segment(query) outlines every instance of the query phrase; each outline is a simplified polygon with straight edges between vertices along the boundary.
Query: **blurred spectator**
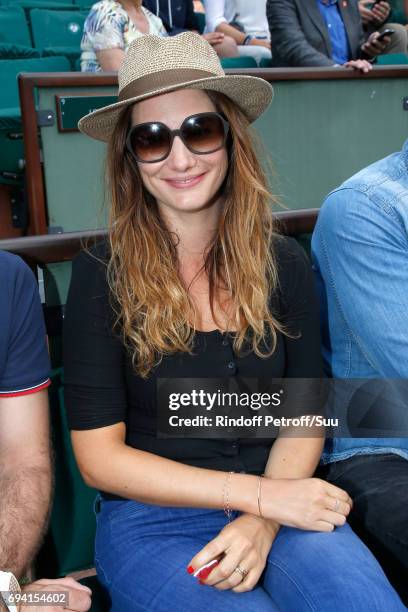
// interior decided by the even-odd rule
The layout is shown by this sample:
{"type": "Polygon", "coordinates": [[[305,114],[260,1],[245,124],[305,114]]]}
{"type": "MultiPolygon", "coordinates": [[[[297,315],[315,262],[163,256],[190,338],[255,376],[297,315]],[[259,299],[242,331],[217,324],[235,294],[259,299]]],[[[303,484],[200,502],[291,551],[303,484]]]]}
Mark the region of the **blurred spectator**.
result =
{"type": "MultiPolygon", "coordinates": [[[[199,32],[199,23],[194,10],[193,0],[143,0],[143,6],[156,15],[160,17],[167,31],[171,35],[175,35],[187,30],[199,32]]],[[[234,39],[220,32],[203,33],[203,37],[209,42],[220,57],[235,57],[239,55],[237,45],[234,39]]]]}
{"type": "Polygon", "coordinates": [[[377,30],[381,33],[387,28],[395,30],[390,42],[385,52],[388,53],[408,53],[408,31],[402,24],[396,23],[388,23],[387,21],[391,13],[391,6],[389,2],[381,1],[373,5],[373,0],[359,0],[359,10],[363,25],[363,29],[367,34],[377,30]]]}
{"type": "Polygon", "coordinates": [[[264,58],[271,59],[270,35],[266,15],[266,0],[217,0],[205,0],[206,22],[206,32],[220,32],[233,38],[238,46],[239,55],[254,57],[258,63],[264,58]]]}
{"type": "Polygon", "coordinates": [[[368,38],[364,34],[357,0],[278,0],[267,0],[267,16],[272,38],[273,64],[280,66],[336,66],[341,65],[362,70],[367,73],[372,67],[368,61],[385,52],[391,40],[388,36],[380,41],[378,32],[372,32],[368,38]]]}
{"type": "Polygon", "coordinates": [[[85,72],[110,71],[118,70],[122,62],[125,53],[131,41],[145,34],[151,34],[167,36],[166,30],[160,18],[153,14],[147,9],[141,6],[142,0],[102,0],[92,6],[84,25],[84,32],[81,44],[81,71],[85,72]]]}

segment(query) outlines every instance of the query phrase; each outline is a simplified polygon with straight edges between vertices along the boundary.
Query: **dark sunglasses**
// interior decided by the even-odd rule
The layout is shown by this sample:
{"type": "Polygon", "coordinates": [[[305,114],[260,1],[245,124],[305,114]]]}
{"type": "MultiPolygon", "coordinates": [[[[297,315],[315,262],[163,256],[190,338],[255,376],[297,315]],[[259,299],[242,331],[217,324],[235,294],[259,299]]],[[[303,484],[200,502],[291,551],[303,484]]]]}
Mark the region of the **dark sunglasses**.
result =
{"type": "Polygon", "coordinates": [[[175,136],[179,136],[185,145],[192,153],[202,155],[218,151],[225,145],[229,129],[229,124],[219,113],[213,112],[194,114],[186,118],[179,129],[172,130],[162,122],[151,122],[135,125],[129,131],[126,141],[126,146],[137,162],[152,163],[162,161],[168,157],[171,151],[175,136]]]}

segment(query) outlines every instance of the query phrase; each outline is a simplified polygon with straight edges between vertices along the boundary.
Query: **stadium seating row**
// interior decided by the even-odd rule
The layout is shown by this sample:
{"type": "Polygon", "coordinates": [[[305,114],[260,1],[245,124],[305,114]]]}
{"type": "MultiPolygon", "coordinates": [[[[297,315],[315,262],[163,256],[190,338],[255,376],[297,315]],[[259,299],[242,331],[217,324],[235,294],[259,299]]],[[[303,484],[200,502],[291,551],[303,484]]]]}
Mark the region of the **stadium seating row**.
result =
{"type": "Polygon", "coordinates": [[[10,6],[6,7],[0,6],[0,59],[20,59],[44,56],[63,55],[70,58],[72,69],[75,69],[75,62],[80,56],[80,45],[86,13],[81,11],[59,11],[34,8],[29,12],[29,21],[27,21],[24,10],[19,6],[10,6]]]}

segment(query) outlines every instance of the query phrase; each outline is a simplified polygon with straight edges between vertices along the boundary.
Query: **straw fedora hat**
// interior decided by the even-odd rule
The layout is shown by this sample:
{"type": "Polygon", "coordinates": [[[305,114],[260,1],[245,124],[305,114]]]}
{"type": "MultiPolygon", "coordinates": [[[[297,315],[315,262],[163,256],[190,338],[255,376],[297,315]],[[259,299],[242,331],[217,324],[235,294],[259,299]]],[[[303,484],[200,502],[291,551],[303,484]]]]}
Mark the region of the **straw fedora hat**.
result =
{"type": "Polygon", "coordinates": [[[168,92],[186,88],[214,90],[223,93],[235,102],[252,122],[264,112],[272,100],[273,92],[271,85],[264,80],[253,76],[233,75],[225,75],[217,55],[212,46],[199,35],[192,32],[185,32],[173,37],[161,37],[153,35],[147,35],[137,38],[130,44],[119,72],[119,81],[118,102],[97,110],[83,117],[78,124],[79,130],[93,138],[103,141],[108,141],[123,108],[141,100],[168,92]]]}

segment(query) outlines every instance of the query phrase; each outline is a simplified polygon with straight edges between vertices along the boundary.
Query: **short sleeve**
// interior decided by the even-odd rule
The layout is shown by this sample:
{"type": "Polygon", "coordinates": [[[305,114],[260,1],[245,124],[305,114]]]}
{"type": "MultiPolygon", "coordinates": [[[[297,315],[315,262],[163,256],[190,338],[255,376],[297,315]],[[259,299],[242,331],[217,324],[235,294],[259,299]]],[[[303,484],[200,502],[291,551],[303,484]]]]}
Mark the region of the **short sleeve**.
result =
{"type": "Polygon", "coordinates": [[[319,310],[319,305],[313,270],[304,249],[293,238],[280,238],[277,245],[277,261],[279,273],[281,300],[281,320],[291,336],[285,336],[286,358],[286,369],[285,376],[291,378],[322,378],[323,372],[321,349],[319,310]]]}
{"type": "Polygon", "coordinates": [[[113,6],[111,2],[100,2],[93,6],[84,23],[84,31],[81,45],[82,49],[87,49],[92,48],[94,52],[109,49],[116,48],[125,49],[124,33],[124,29],[127,23],[127,18],[123,11],[119,10],[117,2],[113,6]]]}
{"type": "Polygon", "coordinates": [[[3,254],[0,264],[0,284],[2,288],[2,295],[0,301],[2,314],[0,324],[0,336],[3,354],[0,358],[0,397],[11,397],[35,392],[46,388],[49,384],[50,366],[46,338],[46,333],[37,282],[32,272],[20,258],[10,254],[3,254]]]}
{"type": "Polygon", "coordinates": [[[124,352],[122,343],[118,335],[114,330],[114,315],[110,303],[108,286],[106,276],[106,264],[100,253],[100,248],[89,252],[83,252],[73,262],[72,277],[66,307],[63,338],[64,350],[64,377],[65,399],[69,428],[78,430],[98,428],[114,424],[125,420],[127,406],[124,379],[124,352]]]}

